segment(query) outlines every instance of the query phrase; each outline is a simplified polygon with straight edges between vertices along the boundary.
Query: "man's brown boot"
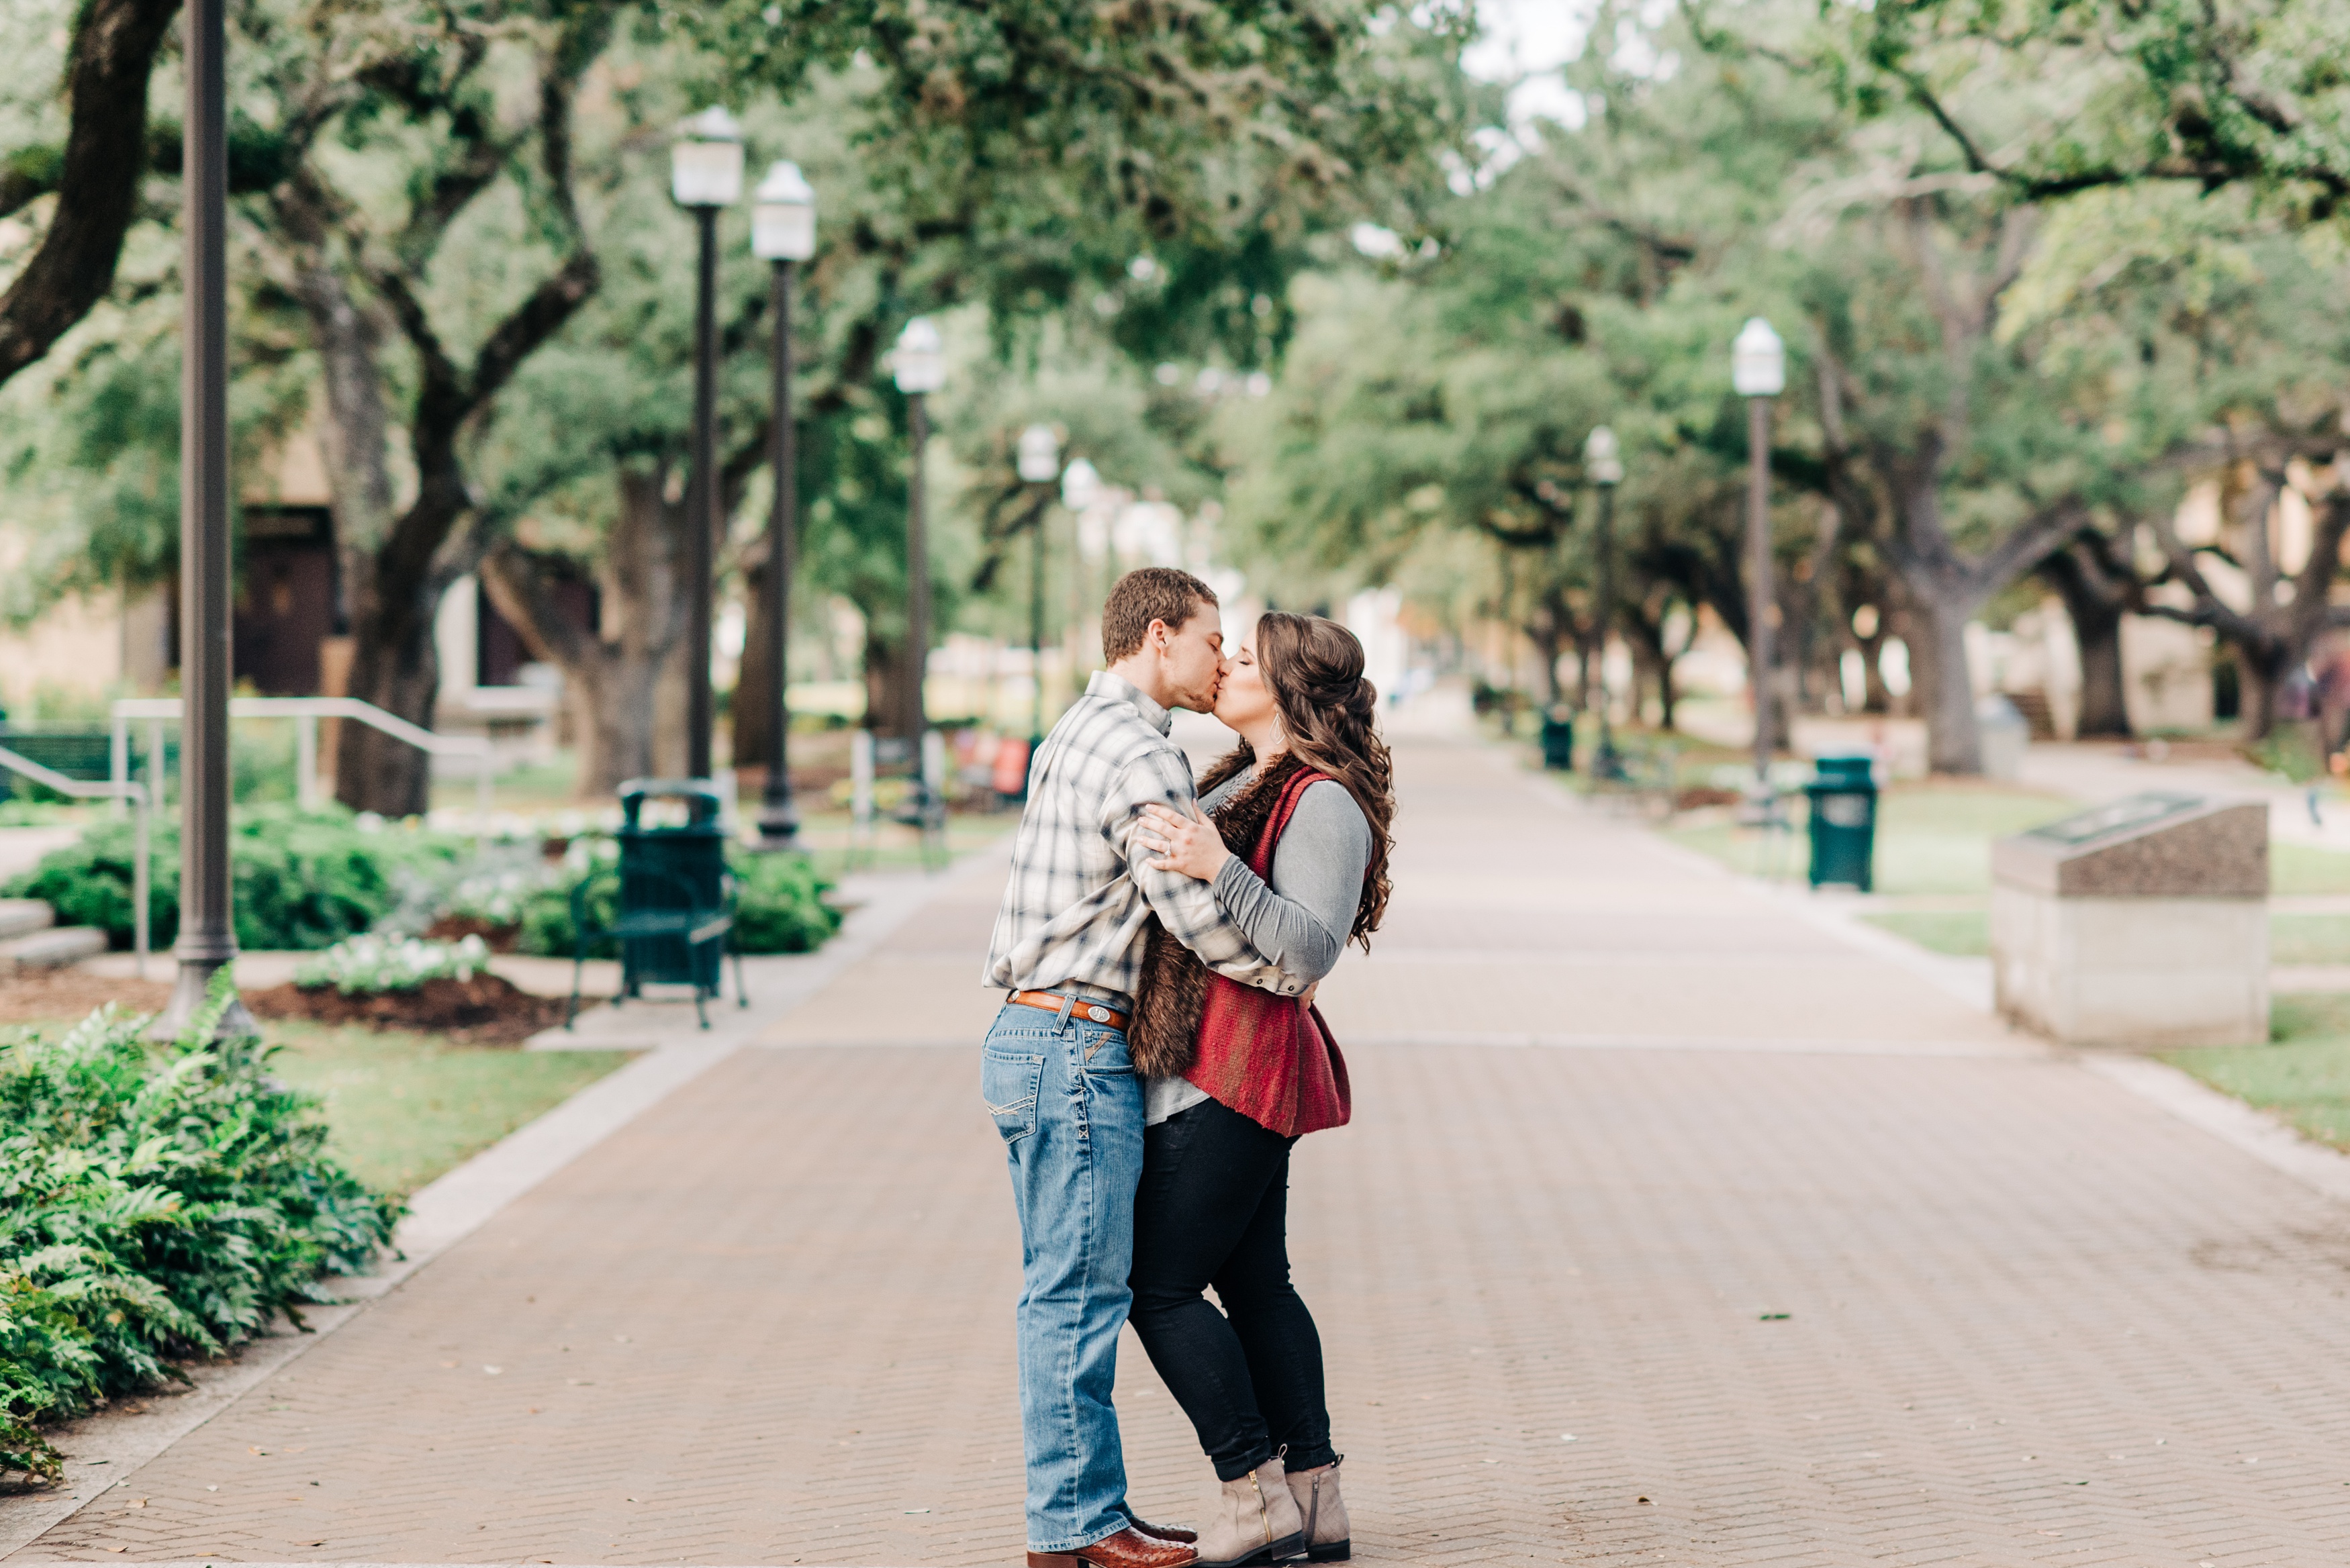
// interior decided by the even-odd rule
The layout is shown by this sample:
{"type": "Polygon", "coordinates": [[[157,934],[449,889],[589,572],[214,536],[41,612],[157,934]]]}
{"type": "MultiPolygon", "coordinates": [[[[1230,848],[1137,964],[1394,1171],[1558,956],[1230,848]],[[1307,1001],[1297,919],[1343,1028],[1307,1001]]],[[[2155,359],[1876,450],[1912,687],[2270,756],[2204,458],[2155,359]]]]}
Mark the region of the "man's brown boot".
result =
{"type": "Polygon", "coordinates": [[[1277,1456],[1243,1477],[1222,1483],[1214,1512],[1196,1542],[1201,1568],[1250,1568],[1288,1561],[1304,1553],[1303,1521],[1285,1480],[1281,1459],[1277,1456]]]}
{"type": "Polygon", "coordinates": [[[1305,1538],[1309,1559],[1315,1563],[1350,1561],[1351,1552],[1350,1521],[1340,1492],[1337,1471],[1344,1456],[1340,1456],[1328,1465],[1306,1470],[1286,1472],[1286,1482],[1304,1518],[1305,1538]]]}
{"type": "Polygon", "coordinates": [[[1042,1552],[1031,1551],[1026,1553],[1027,1568],[1189,1568],[1198,1555],[1191,1546],[1144,1535],[1130,1528],[1071,1552],[1042,1552]]]}
{"type": "Polygon", "coordinates": [[[1161,1540],[1188,1544],[1198,1541],[1197,1532],[1189,1529],[1159,1525],[1143,1521],[1129,1511],[1128,1515],[1132,1528],[1139,1533],[1161,1540]]]}

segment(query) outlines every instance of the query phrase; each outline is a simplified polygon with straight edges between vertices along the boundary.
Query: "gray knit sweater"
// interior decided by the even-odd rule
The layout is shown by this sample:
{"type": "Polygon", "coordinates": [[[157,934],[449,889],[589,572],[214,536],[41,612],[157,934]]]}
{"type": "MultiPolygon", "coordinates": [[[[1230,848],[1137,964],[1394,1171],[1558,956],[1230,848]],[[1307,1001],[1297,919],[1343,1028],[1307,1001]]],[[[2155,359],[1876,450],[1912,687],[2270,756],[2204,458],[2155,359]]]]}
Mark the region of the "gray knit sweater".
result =
{"type": "MultiPolygon", "coordinates": [[[[1324,779],[1305,790],[1274,852],[1270,887],[1237,855],[1227,861],[1211,886],[1217,905],[1260,952],[1286,974],[1316,981],[1335,966],[1353,923],[1372,848],[1369,823],[1343,784],[1324,779]]],[[[1146,1121],[1153,1126],[1210,1096],[1183,1078],[1146,1079],[1146,1121]]],[[[1201,798],[1201,808],[1211,811],[1254,774],[1238,775],[1201,798]]]]}

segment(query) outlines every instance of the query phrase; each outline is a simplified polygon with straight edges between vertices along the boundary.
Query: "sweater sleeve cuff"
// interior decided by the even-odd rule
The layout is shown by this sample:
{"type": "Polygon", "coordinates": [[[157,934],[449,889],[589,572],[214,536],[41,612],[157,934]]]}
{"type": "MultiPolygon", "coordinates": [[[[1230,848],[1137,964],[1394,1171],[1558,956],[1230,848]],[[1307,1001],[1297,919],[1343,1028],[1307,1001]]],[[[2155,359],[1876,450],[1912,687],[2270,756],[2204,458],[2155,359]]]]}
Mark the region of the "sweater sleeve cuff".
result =
{"type": "Polygon", "coordinates": [[[1263,888],[1264,884],[1241,857],[1234,854],[1225,861],[1211,886],[1217,903],[1229,919],[1234,918],[1250,900],[1249,896],[1255,889],[1263,888]]]}

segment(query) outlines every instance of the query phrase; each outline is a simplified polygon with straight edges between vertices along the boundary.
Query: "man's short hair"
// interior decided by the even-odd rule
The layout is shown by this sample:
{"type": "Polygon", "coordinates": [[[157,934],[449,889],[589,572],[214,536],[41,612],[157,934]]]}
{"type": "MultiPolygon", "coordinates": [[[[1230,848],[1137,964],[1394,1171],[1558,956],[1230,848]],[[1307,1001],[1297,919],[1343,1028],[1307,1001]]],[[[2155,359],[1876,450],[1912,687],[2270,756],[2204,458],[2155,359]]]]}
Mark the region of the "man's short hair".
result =
{"type": "Polygon", "coordinates": [[[1141,649],[1151,622],[1162,621],[1171,629],[1180,629],[1203,605],[1213,606],[1219,602],[1213,590],[1196,576],[1176,568],[1151,566],[1128,572],[1115,585],[1102,612],[1102,634],[1105,662],[1114,664],[1141,649]]]}

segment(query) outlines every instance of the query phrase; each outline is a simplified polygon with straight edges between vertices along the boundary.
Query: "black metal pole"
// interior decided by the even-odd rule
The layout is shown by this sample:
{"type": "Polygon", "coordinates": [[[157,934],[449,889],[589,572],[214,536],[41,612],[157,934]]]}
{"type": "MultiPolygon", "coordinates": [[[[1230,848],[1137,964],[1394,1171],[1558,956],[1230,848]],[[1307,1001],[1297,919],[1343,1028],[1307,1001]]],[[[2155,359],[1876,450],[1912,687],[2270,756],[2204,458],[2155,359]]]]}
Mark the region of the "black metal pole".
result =
{"type": "Polygon", "coordinates": [[[1045,689],[1042,653],[1045,633],[1045,613],[1044,609],[1045,533],[1051,501],[1049,491],[1036,506],[1032,544],[1031,626],[1033,697],[1030,753],[1032,760],[1044,737],[1045,689]]]}
{"type": "Polygon", "coordinates": [[[927,562],[924,469],[928,426],[925,393],[909,393],[909,411],[911,449],[907,534],[908,607],[907,655],[910,667],[905,697],[904,726],[919,766],[920,749],[927,724],[923,687],[926,673],[931,594],[927,562]]]}
{"type": "Polygon", "coordinates": [[[1754,705],[1753,756],[1758,785],[1766,783],[1773,747],[1772,713],[1775,600],[1768,511],[1769,487],[1767,450],[1769,436],[1769,399],[1750,396],[1750,472],[1748,520],[1750,678],[1754,705]]]}
{"type": "Polygon", "coordinates": [[[1612,735],[1611,705],[1607,679],[1607,661],[1614,601],[1613,483],[1601,483],[1599,489],[1598,544],[1599,556],[1597,621],[1598,670],[1597,689],[1599,739],[1593,763],[1593,776],[1612,779],[1621,771],[1612,735]]]}
{"type": "Polygon", "coordinates": [[[773,644],[773,691],[769,714],[772,741],[759,826],[763,847],[783,849],[795,846],[799,822],[793,796],[789,765],[790,718],[787,697],[790,601],[795,560],[795,450],[791,393],[792,354],[791,307],[794,265],[790,260],[779,259],[773,263],[771,288],[775,328],[773,356],[773,408],[770,457],[774,495],[769,522],[767,594],[773,644]]]}
{"type": "Polygon", "coordinates": [[[715,357],[716,207],[695,207],[699,234],[695,364],[688,565],[691,579],[691,617],[688,632],[689,738],[688,775],[701,780],[712,776],[713,696],[711,682],[714,556],[720,508],[714,451],[715,357]]]}
{"type": "MultiPolygon", "coordinates": [[[[230,501],[226,408],[224,0],[188,0],[185,35],[186,104],[183,137],[184,288],[182,515],[182,866],[176,987],[153,1032],[176,1036],[202,1007],[215,972],[235,960],[229,846],[230,783],[228,704],[232,681],[230,501]]],[[[255,1035],[258,1027],[241,1002],[233,1002],[215,1032],[218,1038],[255,1035]]]]}

